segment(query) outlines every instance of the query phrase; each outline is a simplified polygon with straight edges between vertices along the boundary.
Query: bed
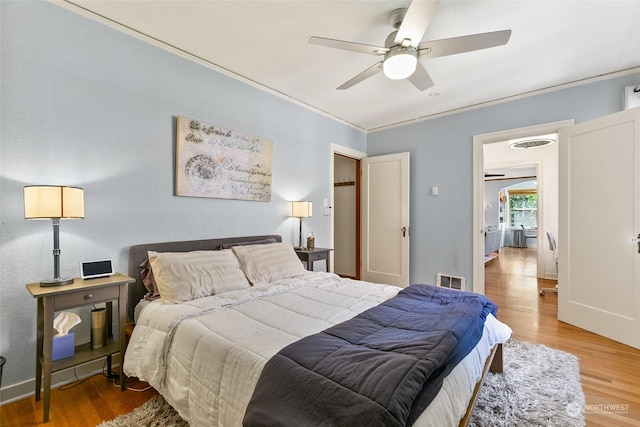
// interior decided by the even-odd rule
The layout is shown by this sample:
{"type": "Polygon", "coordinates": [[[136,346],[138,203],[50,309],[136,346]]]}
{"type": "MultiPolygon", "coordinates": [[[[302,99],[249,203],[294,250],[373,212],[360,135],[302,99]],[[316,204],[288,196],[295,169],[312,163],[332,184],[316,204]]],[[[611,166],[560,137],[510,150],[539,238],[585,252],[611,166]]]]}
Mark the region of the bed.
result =
{"type": "MultiPolygon", "coordinates": [[[[331,273],[305,271],[290,245],[276,235],[256,236],[133,245],[129,254],[129,275],[137,280],[129,288],[129,314],[136,322],[125,356],[124,369],[126,374],[150,382],[191,426],[287,425],[304,425],[294,415],[297,396],[308,396],[299,402],[299,412],[306,413],[309,406],[320,407],[313,402],[325,402],[322,388],[310,392],[296,391],[297,375],[288,378],[277,371],[276,361],[289,360],[286,351],[297,346],[305,349],[325,344],[327,332],[359,320],[387,306],[395,307],[395,301],[406,297],[408,289],[440,294],[441,288],[419,285],[402,290],[396,287],[341,278],[331,273]],[[269,412],[277,413],[277,403],[268,399],[278,394],[272,390],[283,390],[280,398],[285,420],[291,416],[292,423],[269,421],[269,412]],[[162,297],[147,301],[144,297],[151,288],[145,275],[151,266],[162,297]],[[217,267],[223,264],[228,270],[204,273],[198,262],[209,263],[215,254],[217,267]],[[238,277],[235,267],[241,271],[245,281],[238,277]],[[304,340],[319,339],[313,345],[304,340]],[[275,385],[281,375],[283,384],[275,385]]],[[[493,312],[486,315],[478,333],[477,343],[449,368],[439,368],[443,374],[437,392],[429,398],[428,406],[409,418],[411,404],[405,408],[402,399],[395,403],[408,418],[399,418],[398,425],[447,426],[466,425],[485,375],[490,369],[502,372],[501,344],[510,338],[511,330],[496,319],[493,312]]],[[[337,421],[323,420],[325,424],[350,425],[362,420],[344,419],[337,421]]],[[[459,298],[467,298],[464,292],[444,290],[459,298]]],[[[309,379],[325,373],[308,372],[309,379]]],[[[386,386],[375,388],[389,394],[386,386]]],[[[432,354],[446,353],[435,348],[432,354]]],[[[367,361],[372,349],[366,349],[367,361]]],[[[403,396],[404,391],[391,394],[403,396]]]]}

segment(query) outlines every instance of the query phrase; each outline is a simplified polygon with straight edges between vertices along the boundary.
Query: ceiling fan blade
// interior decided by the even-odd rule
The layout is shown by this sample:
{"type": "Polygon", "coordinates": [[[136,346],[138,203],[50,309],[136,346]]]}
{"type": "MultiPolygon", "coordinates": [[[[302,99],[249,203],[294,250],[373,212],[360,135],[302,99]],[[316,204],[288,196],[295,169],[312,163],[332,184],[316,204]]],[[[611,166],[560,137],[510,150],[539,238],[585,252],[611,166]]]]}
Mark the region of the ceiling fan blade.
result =
{"type": "Polygon", "coordinates": [[[407,78],[413,85],[421,91],[423,91],[435,85],[434,83],[426,70],[419,61],[416,66],[416,70],[412,75],[407,78]]]}
{"type": "Polygon", "coordinates": [[[341,90],[347,89],[357,84],[381,71],[383,67],[383,63],[384,62],[380,61],[362,72],[343,84],[336,89],[341,90]]]}
{"type": "Polygon", "coordinates": [[[501,31],[489,32],[451,38],[431,41],[422,42],[418,46],[418,53],[420,57],[427,57],[431,58],[451,55],[503,45],[508,42],[511,34],[511,30],[503,30],[501,31]]]}
{"type": "Polygon", "coordinates": [[[313,36],[308,39],[308,43],[328,47],[354,52],[376,55],[382,55],[390,49],[383,47],[364,44],[353,42],[320,37],[313,36]]]}
{"type": "Polygon", "coordinates": [[[395,40],[395,44],[401,44],[403,40],[408,39],[411,41],[410,45],[414,47],[418,46],[424,35],[439,4],[439,1],[432,1],[414,0],[409,7],[396,35],[395,40]]]}

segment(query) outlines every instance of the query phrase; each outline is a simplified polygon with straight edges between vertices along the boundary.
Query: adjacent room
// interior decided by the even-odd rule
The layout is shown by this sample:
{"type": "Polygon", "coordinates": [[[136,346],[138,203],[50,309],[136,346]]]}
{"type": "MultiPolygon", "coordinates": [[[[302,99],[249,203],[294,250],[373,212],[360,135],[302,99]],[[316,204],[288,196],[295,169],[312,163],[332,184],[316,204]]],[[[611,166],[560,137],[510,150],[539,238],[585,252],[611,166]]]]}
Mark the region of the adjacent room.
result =
{"type": "Polygon", "coordinates": [[[266,1],[1,0],[0,208],[0,422],[1,426],[372,425],[456,426],[521,425],[637,425],[640,408],[640,148],[640,1],[266,1]]]}

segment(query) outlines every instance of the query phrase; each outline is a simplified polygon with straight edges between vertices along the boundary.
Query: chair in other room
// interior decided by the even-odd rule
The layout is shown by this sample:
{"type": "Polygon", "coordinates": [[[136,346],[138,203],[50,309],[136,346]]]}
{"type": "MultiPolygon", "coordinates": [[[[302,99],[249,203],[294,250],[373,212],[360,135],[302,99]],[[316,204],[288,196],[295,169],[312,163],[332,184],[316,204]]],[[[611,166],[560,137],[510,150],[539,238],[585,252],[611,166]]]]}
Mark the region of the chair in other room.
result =
{"type": "Polygon", "coordinates": [[[523,231],[524,239],[524,246],[528,248],[528,240],[526,239],[536,239],[537,237],[537,230],[536,228],[532,228],[528,230],[526,228],[522,223],[521,227],[523,231]]]}
{"type": "MultiPolygon", "coordinates": [[[[552,252],[553,256],[553,260],[555,261],[556,267],[556,271],[558,274],[558,263],[557,248],[556,241],[553,235],[549,230],[545,230],[549,243],[549,247],[552,252]]],[[[541,288],[539,292],[539,296],[544,296],[546,291],[557,293],[558,291],[558,286],[556,283],[556,286],[552,288],[541,288]]]]}

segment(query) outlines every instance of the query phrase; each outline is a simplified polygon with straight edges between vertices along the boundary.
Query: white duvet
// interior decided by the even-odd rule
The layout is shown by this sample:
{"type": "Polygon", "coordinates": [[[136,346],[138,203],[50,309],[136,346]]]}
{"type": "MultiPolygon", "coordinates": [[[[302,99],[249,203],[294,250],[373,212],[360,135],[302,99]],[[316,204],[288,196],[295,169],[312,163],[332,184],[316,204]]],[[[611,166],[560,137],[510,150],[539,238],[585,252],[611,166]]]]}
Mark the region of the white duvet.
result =
{"type": "MultiPolygon", "coordinates": [[[[144,303],[136,315],[136,325],[126,352],[124,370],[127,375],[140,378],[155,387],[191,426],[240,426],[247,406],[262,369],[267,360],[285,346],[299,339],[344,321],[396,295],[401,288],[340,278],[333,274],[316,272],[238,291],[228,292],[179,304],[164,303],[159,300],[144,303]]],[[[479,379],[487,356],[495,343],[505,341],[512,335],[509,328],[490,315],[481,343],[447,376],[440,393],[414,425],[435,426],[456,425],[464,413],[475,384],[479,379]]]]}

